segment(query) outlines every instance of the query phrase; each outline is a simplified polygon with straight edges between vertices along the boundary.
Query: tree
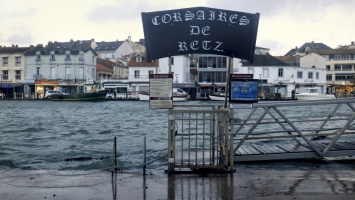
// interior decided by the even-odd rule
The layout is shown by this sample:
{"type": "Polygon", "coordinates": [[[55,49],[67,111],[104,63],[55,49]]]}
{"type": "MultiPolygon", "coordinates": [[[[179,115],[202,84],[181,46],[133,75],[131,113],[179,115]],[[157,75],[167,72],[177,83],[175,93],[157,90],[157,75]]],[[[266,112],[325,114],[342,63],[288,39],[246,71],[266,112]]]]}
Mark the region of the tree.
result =
{"type": "Polygon", "coordinates": [[[275,93],[279,93],[279,89],[282,87],[283,83],[283,81],[279,81],[278,84],[277,88],[277,92],[275,93]]]}

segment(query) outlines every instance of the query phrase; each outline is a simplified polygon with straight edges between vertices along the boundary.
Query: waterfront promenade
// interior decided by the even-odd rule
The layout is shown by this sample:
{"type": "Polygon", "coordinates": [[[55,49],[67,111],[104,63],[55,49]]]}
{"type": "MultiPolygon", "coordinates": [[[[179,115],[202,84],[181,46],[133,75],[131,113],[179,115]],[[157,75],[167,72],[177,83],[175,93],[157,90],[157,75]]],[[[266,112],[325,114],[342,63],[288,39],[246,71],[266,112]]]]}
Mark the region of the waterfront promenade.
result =
{"type": "Polygon", "coordinates": [[[138,173],[130,173],[120,172],[115,175],[108,171],[97,170],[81,171],[68,170],[62,171],[52,170],[48,171],[40,170],[20,170],[16,169],[5,171],[0,171],[0,196],[2,200],[39,199],[73,199],[77,200],[140,199],[233,199],[283,199],[312,199],[332,200],[337,199],[347,200],[355,198],[355,160],[344,160],[338,161],[321,160],[305,161],[261,162],[235,165],[236,172],[232,174],[179,174],[169,175],[161,171],[148,169],[146,177],[138,173]]]}

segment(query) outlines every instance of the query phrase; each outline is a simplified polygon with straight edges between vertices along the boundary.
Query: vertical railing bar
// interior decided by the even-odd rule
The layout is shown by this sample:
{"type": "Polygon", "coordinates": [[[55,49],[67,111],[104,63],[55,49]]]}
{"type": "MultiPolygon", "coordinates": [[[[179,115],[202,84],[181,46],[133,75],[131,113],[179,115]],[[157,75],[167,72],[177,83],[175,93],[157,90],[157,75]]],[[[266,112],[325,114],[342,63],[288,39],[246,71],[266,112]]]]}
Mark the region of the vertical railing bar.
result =
{"type": "Polygon", "coordinates": [[[181,124],[181,162],[183,165],[183,159],[184,149],[183,151],[184,147],[184,113],[182,113],[181,124]]]}
{"type": "Polygon", "coordinates": [[[189,124],[188,139],[189,137],[188,144],[188,164],[191,165],[191,154],[190,156],[191,150],[190,152],[191,148],[191,113],[189,113],[189,124]]]}
{"type": "Polygon", "coordinates": [[[205,163],[204,161],[205,161],[204,157],[205,159],[204,155],[205,155],[204,149],[205,150],[204,144],[205,134],[205,113],[203,113],[203,122],[202,126],[203,124],[202,130],[203,128],[202,133],[202,164],[204,167],[205,163]]]}
{"type": "Polygon", "coordinates": [[[209,135],[210,139],[209,142],[210,140],[209,149],[209,163],[211,166],[213,157],[212,151],[213,146],[212,148],[212,146],[213,142],[212,144],[213,140],[213,117],[212,119],[213,113],[210,113],[210,120],[209,118],[210,126],[210,130],[209,135]]]}
{"type": "Polygon", "coordinates": [[[198,133],[198,127],[197,129],[198,125],[198,114],[196,113],[195,117],[196,115],[196,124],[195,139],[195,152],[196,150],[195,157],[195,165],[197,165],[197,151],[198,145],[197,147],[198,144],[197,143],[198,137],[197,139],[198,133]]]}

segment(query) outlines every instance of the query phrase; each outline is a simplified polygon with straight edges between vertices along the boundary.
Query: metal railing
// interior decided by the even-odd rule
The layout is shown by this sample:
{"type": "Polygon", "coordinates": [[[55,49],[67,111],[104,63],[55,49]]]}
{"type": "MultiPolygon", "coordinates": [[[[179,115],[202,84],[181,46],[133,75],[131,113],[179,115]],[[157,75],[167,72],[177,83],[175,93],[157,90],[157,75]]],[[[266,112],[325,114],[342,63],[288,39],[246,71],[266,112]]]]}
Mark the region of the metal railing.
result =
{"type": "Polygon", "coordinates": [[[235,137],[235,141],[234,155],[245,145],[265,144],[276,143],[282,144],[292,142],[296,144],[303,145],[315,152],[318,157],[342,156],[342,153],[329,152],[340,139],[349,140],[354,139],[355,128],[352,128],[355,117],[355,98],[348,98],[346,99],[318,100],[308,101],[288,101],[290,102],[274,101],[254,104],[252,110],[243,110],[235,111],[235,124],[236,130],[234,131],[235,137]],[[322,144],[326,146],[322,148],[316,143],[319,138],[325,139],[322,144]]]}
{"type": "Polygon", "coordinates": [[[233,171],[233,155],[230,151],[233,147],[233,134],[230,134],[229,130],[232,130],[231,125],[229,121],[233,111],[225,108],[218,108],[212,105],[207,106],[201,105],[180,105],[178,106],[174,106],[174,110],[169,110],[169,121],[168,127],[169,133],[168,144],[168,173],[172,173],[177,169],[182,169],[199,170],[203,169],[227,171],[233,171]]]}

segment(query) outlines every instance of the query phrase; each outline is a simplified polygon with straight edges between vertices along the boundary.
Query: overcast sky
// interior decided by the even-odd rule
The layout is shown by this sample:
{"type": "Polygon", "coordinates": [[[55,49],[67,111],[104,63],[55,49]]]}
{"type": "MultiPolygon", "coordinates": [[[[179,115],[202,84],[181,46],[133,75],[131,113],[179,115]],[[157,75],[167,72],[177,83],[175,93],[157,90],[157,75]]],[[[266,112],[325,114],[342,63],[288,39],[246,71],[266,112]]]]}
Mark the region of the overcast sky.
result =
{"type": "Polygon", "coordinates": [[[283,55],[296,46],[300,46],[306,42],[321,42],[335,49],[339,45],[348,45],[355,40],[355,0],[0,0],[0,46],[16,44],[22,47],[39,44],[46,44],[50,41],[66,42],[70,40],[86,40],[105,41],[126,40],[130,35],[134,42],[144,37],[141,16],[141,12],[150,12],[201,6],[206,7],[252,13],[260,13],[260,18],[256,46],[268,48],[273,56],[283,55]]]}

